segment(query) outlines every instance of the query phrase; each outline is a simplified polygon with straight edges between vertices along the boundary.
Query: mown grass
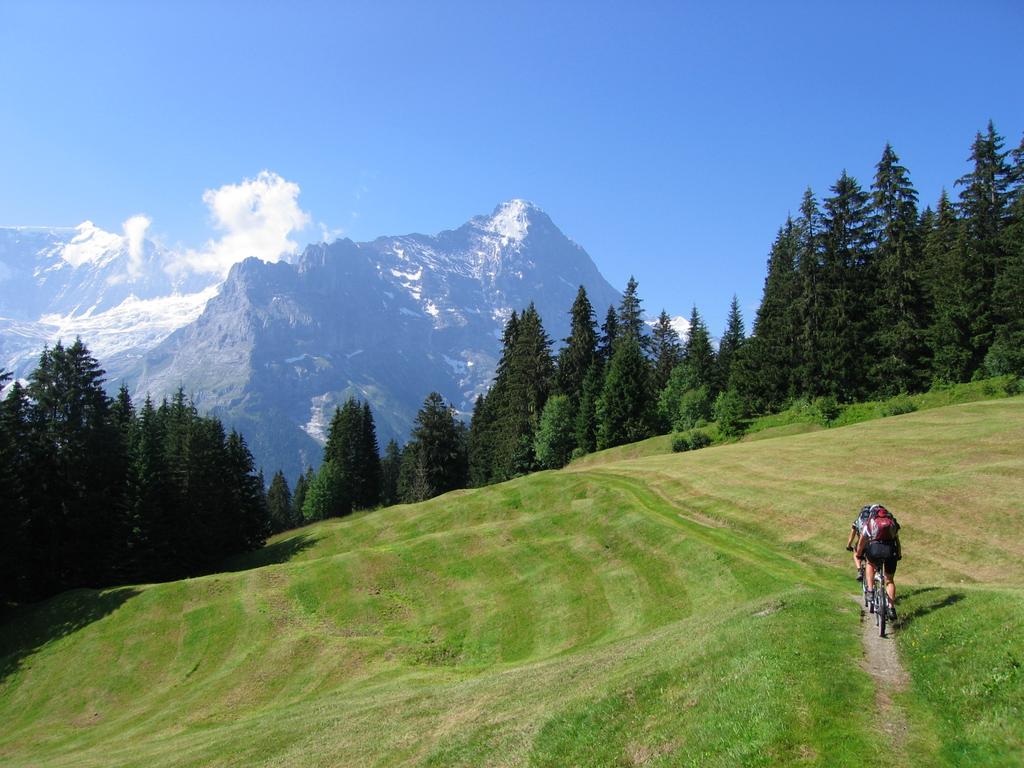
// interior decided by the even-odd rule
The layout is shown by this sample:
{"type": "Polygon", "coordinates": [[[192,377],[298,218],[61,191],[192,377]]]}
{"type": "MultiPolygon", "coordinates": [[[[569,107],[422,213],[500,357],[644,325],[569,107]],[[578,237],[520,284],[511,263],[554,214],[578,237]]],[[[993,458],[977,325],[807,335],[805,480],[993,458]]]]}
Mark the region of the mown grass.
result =
{"type": "MultiPolygon", "coordinates": [[[[939,744],[915,743],[914,748],[933,753],[935,766],[997,766],[1024,765],[1024,660],[1024,643],[1024,590],[994,590],[969,587],[930,587],[910,590],[901,606],[904,617],[897,637],[911,677],[911,690],[906,696],[910,710],[936,722],[932,729],[944,735],[939,744]]],[[[928,733],[929,722],[919,722],[919,732],[928,733]]]]}
{"type": "Polygon", "coordinates": [[[913,682],[899,700],[911,723],[908,745],[887,744],[901,765],[1013,764],[1022,746],[1011,725],[1022,704],[1012,661],[1024,658],[1020,591],[1024,583],[1019,501],[1024,492],[1024,400],[1016,398],[929,411],[783,439],[721,446],[685,454],[629,456],[627,451],[497,486],[311,526],[276,538],[263,551],[233,560],[224,573],[167,584],[63,595],[8,620],[0,633],[0,763],[6,766],[651,765],[855,765],[879,746],[871,724],[874,683],[860,668],[861,640],[845,541],[848,522],[863,500],[885,500],[905,527],[900,589],[916,589],[901,607],[907,625],[896,632],[913,682]],[[969,641],[979,619],[984,648],[969,641]]]}

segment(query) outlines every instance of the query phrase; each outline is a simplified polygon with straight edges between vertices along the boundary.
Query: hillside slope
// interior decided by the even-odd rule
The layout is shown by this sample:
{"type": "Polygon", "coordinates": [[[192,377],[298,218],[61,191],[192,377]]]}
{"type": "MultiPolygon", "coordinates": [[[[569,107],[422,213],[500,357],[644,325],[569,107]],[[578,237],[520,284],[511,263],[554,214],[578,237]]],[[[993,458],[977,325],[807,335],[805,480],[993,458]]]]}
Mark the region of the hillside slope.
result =
{"type": "Polygon", "coordinates": [[[7,766],[208,765],[858,765],[876,746],[870,721],[876,685],[865,671],[852,569],[843,546],[854,511],[863,501],[884,500],[903,522],[906,557],[901,564],[902,620],[895,633],[911,685],[894,698],[908,729],[892,746],[894,765],[1019,764],[1024,758],[1019,661],[1024,657],[1024,573],[1019,499],[1024,498],[1024,398],[932,410],[841,429],[678,454],[593,464],[317,525],[281,536],[221,574],[173,583],[68,593],[6,620],[0,637],[0,763],[7,766]]]}

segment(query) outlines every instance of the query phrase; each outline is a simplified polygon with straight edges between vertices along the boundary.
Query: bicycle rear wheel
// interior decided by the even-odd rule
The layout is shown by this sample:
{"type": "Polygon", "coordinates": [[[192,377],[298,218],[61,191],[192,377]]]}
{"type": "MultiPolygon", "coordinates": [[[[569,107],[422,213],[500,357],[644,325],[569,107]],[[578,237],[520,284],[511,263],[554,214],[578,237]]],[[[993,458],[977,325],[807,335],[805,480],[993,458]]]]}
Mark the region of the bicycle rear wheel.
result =
{"type": "Polygon", "coordinates": [[[879,619],[879,629],[881,638],[886,636],[886,624],[888,617],[888,597],[886,587],[885,569],[884,564],[880,570],[880,577],[876,592],[878,596],[877,612],[879,619]]]}
{"type": "Polygon", "coordinates": [[[888,599],[884,584],[884,581],[878,590],[880,595],[876,610],[876,614],[878,618],[880,637],[886,637],[886,625],[888,614],[888,599]]]}

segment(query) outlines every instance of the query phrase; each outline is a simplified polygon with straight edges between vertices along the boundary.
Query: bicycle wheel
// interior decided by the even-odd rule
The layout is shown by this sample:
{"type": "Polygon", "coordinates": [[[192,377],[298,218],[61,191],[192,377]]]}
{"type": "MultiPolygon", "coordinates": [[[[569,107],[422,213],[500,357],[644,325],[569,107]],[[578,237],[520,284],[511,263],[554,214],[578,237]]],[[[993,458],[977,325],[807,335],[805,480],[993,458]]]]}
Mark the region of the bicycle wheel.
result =
{"type": "Polygon", "coordinates": [[[880,637],[886,637],[886,626],[888,606],[888,599],[883,581],[883,583],[878,590],[879,596],[876,610],[876,614],[878,618],[880,637]]]}
{"type": "Polygon", "coordinates": [[[888,616],[888,597],[886,589],[886,577],[884,563],[879,572],[878,586],[876,588],[876,592],[879,596],[878,606],[880,637],[886,637],[886,623],[888,616]]]}

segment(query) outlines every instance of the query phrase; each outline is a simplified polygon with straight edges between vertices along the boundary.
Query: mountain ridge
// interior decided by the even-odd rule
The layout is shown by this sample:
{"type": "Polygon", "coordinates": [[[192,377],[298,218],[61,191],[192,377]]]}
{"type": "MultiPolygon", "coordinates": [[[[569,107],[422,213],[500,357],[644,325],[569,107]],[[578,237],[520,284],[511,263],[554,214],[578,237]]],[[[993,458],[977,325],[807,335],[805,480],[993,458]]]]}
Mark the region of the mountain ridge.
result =
{"type": "Polygon", "coordinates": [[[245,435],[258,462],[268,473],[282,467],[291,478],[317,462],[333,409],[352,395],[372,403],[381,441],[407,439],[415,414],[428,392],[438,391],[467,417],[477,396],[487,390],[497,362],[503,328],[511,314],[534,302],[555,345],[568,334],[569,310],[580,284],[586,287],[598,319],[621,295],[606,281],[583,248],[565,236],[545,212],[531,202],[514,198],[458,226],[433,235],[413,233],[357,242],[347,238],[310,244],[289,261],[265,262],[253,257],[235,263],[222,281],[170,271],[176,255],[151,240],[106,232],[87,221],[73,229],[0,230],[0,291],[25,288],[0,311],[0,364],[26,377],[44,344],[81,335],[107,371],[111,389],[125,382],[137,401],[149,395],[158,400],[182,387],[202,411],[216,415],[245,435]]]}

